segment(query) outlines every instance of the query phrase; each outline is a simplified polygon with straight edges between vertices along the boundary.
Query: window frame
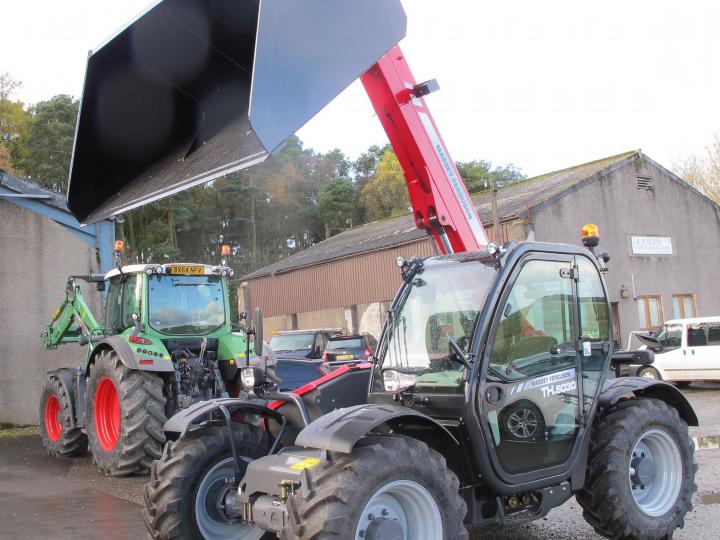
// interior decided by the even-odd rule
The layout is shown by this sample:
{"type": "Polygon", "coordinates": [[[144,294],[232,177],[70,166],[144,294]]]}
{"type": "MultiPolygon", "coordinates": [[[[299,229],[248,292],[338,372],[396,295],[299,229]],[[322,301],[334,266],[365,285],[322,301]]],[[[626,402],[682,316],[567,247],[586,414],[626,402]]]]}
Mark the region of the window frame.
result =
{"type": "Polygon", "coordinates": [[[673,301],[673,312],[675,307],[675,299],[678,298],[678,305],[682,313],[679,315],[674,312],[674,318],[679,319],[684,319],[693,318],[697,317],[696,297],[695,293],[677,293],[672,295],[673,301]],[[685,313],[685,307],[682,301],[685,298],[690,298],[692,305],[692,314],[685,313]]]}
{"type": "Polygon", "coordinates": [[[662,295],[658,294],[652,294],[650,295],[641,295],[636,297],[636,302],[642,301],[644,305],[645,320],[640,320],[641,330],[653,331],[654,332],[661,328],[665,320],[663,304],[662,299],[662,295]],[[649,305],[649,299],[657,299],[659,306],[659,324],[653,327],[652,323],[649,305]]]}

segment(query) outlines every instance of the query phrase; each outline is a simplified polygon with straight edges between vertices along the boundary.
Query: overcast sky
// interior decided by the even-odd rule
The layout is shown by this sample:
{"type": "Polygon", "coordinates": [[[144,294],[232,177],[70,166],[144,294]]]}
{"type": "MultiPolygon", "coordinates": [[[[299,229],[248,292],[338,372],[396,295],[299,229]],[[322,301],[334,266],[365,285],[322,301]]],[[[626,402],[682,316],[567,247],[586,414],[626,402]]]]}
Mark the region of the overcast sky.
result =
{"type": "MultiPolygon", "coordinates": [[[[456,160],[487,159],[497,164],[513,162],[531,176],[637,148],[666,166],[692,152],[700,152],[720,130],[720,1],[556,1],[402,0],[408,15],[408,34],[402,46],[418,80],[437,78],[442,89],[427,100],[451,154],[456,160]]],[[[0,73],[9,72],[25,84],[17,97],[31,104],[59,93],[80,94],[87,52],[148,6],[148,0],[2,0],[0,31],[0,73]]],[[[387,141],[360,84],[355,83],[298,133],[308,146],[323,151],[338,147],[353,158],[372,144],[387,141]]]]}

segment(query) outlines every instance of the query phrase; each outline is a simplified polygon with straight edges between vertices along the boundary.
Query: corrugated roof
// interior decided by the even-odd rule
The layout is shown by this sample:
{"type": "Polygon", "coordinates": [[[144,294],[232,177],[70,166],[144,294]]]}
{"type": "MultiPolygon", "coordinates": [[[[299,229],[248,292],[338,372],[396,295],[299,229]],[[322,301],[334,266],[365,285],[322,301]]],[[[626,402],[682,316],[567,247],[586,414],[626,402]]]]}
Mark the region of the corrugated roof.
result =
{"type": "MultiPolygon", "coordinates": [[[[408,215],[382,220],[349,229],[317,244],[247,275],[241,279],[252,279],[275,273],[280,273],[337,259],[390,247],[423,239],[427,235],[424,231],[416,228],[412,215],[408,215]]],[[[498,211],[501,221],[521,216],[525,212],[545,203],[549,203],[566,192],[579,188],[585,182],[592,181],[613,169],[635,159],[641,155],[639,149],[541,175],[502,187],[498,192],[498,211]]],[[[484,223],[492,223],[491,195],[488,191],[471,196],[481,220],[484,223]]]]}
{"type": "Polygon", "coordinates": [[[64,199],[61,195],[45,189],[36,184],[21,179],[1,169],[0,170],[0,186],[4,187],[8,190],[18,194],[30,195],[34,198],[41,199],[44,203],[69,213],[69,211],[64,199]]]}

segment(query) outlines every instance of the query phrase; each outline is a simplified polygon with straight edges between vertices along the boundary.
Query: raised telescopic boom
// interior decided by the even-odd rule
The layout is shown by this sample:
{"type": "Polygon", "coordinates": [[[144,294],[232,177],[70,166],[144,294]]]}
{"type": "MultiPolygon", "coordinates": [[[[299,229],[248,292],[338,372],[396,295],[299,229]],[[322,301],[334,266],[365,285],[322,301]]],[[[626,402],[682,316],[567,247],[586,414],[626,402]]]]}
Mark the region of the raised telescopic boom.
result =
{"type": "Polygon", "coordinates": [[[417,84],[397,43],[406,35],[406,16],[399,0],[165,0],[157,3],[89,56],[73,155],[68,192],[68,205],[80,222],[94,222],[258,163],[281,148],[287,139],[355,79],[360,78],[404,171],[416,225],[432,235],[442,253],[483,248],[488,240],[462,179],[441,138],[423,96],[438,87],[434,81],[417,84]]]}
{"type": "Polygon", "coordinates": [[[86,303],[82,294],[80,286],[76,280],[80,279],[90,282],[103,282],[103,275],[91,275],[89,276],[69,276],[66,288],[66,297],[55,311],[51,321],[43,331],[41,335],[44,346],[50,349],[55,348],[62,343],[75,343],[79,341],[80,335],[84,334],[88,336],[97,335],[102,332],[102,327],[95,319],[90,308],[86,303]]]}

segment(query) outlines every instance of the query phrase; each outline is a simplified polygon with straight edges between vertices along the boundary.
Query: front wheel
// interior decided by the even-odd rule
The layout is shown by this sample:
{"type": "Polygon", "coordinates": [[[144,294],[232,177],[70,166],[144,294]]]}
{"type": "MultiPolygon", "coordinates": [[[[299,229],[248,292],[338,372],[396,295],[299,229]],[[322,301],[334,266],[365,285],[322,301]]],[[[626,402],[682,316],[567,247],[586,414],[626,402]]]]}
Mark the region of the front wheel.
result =
{"type": "Polygon", "coordinates": [[[694,446],[689,436],[687,425],[679,416],[677,410],[656,399],[639,398],[624,401],[613,407],[593,429],[585,487],[577,495],[577,500],[584,509],[583,516],[599,533],[610,538],[640,538],[648,540],[658,540],[672,537],[674,530],[683,527],[685,515],[692,509],[691,500],[696,489],[695,478],[697,467],[694,460],[694,446]]]}
{"type": "Polygon", "coordinates": [[[328,463],[307,470],[308,486],[288,499],[288,526],[280,533],[283,540],[326,538],[376,540],[391,538],[442,540],[467,539],[467,531],[463,524],[467,506],[458,492],[459,482],[454,473],[448,469],[442,456],[420,441],[410,438],[394,436],[366,437],[350,454],[330,453],[328,463]]]}
{"type": "Polygon", "coordinates": [[[644,367],[637,372],[637,375],[640,377],[652,379],[660,381],[663,379],[660,374],[655,368],[651,367],[644,367]]]}
{"type": "MultiPolygon", "coordinates": [[[[151,538],[160,540],[179,539],[259,540],[266,532],[252,525],[244,525],[227,518],[218,507],[218,503],[223,497],[223,491],[227,486],[226,481],[234,476],[234,464],[227,428],[210,428],[197,435],[189,435],[178,441],[168,443],[160,460],[153,462],[150,479],[144,489],[145,508],[143,517],[151,538]]],[[[262,431],[252,426],[244,424],[234,424],[233,430],[241,460],[246,463],[265,455],[268,447],[262,431]]]]}

